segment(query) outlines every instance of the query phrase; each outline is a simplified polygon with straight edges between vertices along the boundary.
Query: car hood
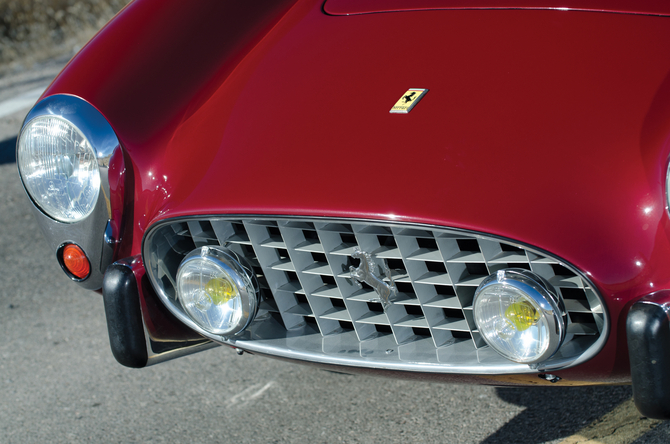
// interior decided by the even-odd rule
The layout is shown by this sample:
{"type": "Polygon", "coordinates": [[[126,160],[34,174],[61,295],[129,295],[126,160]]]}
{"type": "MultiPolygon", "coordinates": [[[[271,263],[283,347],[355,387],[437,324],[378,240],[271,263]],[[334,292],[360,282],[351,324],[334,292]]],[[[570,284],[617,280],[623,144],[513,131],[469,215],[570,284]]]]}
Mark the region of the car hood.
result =
{"type": "MultiPolygon", "coordinates": [[[[126,236],[132,239],[132,251],[139,251],[142,234],[151,223],[165,218],[199,214],[265,214],[368,218],[425,223],[475,230],[503,236],[549,250],[598,277],[600,283],[613,289],[643,280],[662,280],[661,272],[640,266],[668,253],[664,189],[670,117],[670,22],[663,17],[566,11],[490,10],[445,10],[329,17],[313,2],[280,5],[272,18],[257,19],[256,34],[227,50],[220,13],[195,15],[179,2],[165,2],[161,15],[150,14],[149,1],[130,6],[147,9],[145,24],[115,21],[74,61],[47,93],[73,93],[90,101],[110,120],[124,148],[133,194],[131,207],[136,222],[126,236]],[[430,90],[408,115],[390,114],[390,108],[410,87],[430,90]],[[98,55],[105,49],[116,52],[113,62],[98,55]],[[127,44],[123,52],[112,49],[127,44]]],[[[225,8],[218,2],[211,2],[209,8],[225,8]]]]}

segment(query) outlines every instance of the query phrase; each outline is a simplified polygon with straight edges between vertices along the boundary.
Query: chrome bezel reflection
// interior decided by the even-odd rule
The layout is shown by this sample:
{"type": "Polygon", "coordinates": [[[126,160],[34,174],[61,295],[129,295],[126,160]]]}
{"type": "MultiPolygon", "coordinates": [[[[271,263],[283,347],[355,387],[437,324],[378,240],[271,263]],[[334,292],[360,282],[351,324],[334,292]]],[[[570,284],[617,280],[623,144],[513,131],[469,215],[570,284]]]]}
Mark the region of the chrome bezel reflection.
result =
{"type": "Polygon", "coordinates": [[[233,336],[246,328],[254,318],[258,310],[259,292],[259,286],[252,268],[246,261],[230,250],[220,247],[203,246],[190,252],[182,261],[177,272],[177,298],[180,304],[179,309],[201,330],[224,337],[233,336]],[[237,293],[234,297],[222,304],[214,304],[210,299],[208,304],[202,301],[207,297],[203,279],[222,277],[232,283],[237,293]],[[193,276],[199,277],[200,281],[193,285],[193,276]],[[225,320],[228,315],[229,321],[225,320]]]}
{"type": "Polygon", "coordinates": [[[512,361],[527,364],[538,364],[547,360],[557,352],[566,336],[567,326],[567,314],[564,303],[551,284],[539,275],[524,269],[504,269],[487,277],[476,290],[473,302],[473,311],[474,319],[480,333],[488,345],[504,357],[512,361]],[[514,294],[532,306],[538,312],[538,337],[532,341],[540,341],[540,350],[534,353],[529,352],[530,340],[526,340],[526,349],[515,347],[515,343],[524,342],[524,338],[532,333],[519,333],[505,317],[505,310],[509,305],[503,305],[503,298],[508,298],[514,294]],[[511,332],[508,338],[503,337],[499,323],[508,321],[511,332]],[[488,304],[500,306],[498,313],[493,309],[495,316],[484,314],[488,304]]]}

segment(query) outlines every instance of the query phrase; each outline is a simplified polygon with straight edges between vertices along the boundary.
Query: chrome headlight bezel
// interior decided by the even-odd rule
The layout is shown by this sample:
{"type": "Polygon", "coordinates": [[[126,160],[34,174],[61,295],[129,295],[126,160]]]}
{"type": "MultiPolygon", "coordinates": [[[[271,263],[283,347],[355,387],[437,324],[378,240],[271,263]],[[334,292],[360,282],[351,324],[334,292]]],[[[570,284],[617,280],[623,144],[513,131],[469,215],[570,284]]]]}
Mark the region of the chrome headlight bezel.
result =
{"type": "Polygon", "coordinates": [[[52,219],[67,223],[76,223],[84,220],[91,215],[97,206],[102,205],[109,211],[109,192],[108,171],[110,158],[119,144],[115,133],[107,121],[97,109],[83,99],[68,95],[54,95],[46,98],[37,103],[27,116],[25,120],[19,137],[17,141],[17,167],[25,189],[31,199],[41,211],[52,219]],[[55,216],[41,200],[26,182],[25,171],[22,167],[22,159],[26,158],[22,149],[25,145],[28,130],[36,123],[48,119],[63,122],[77,131],[86,143],[97,163],[98,173],[95,177],[95,195],[84,214],[80,217],[71,218],[55,216]]]}
{"type": "Polygon", "coordinates": [[[203,246],[192,251],[184,258],[179,267],[177,275],[177,295],[182,311],[198,326],[198,330],[225,337],[234,336],[246,328],[253,320],[258,310],[259,300],[259,286],[253,269],[245,260],[232,251],[222,247],[212,246],[203,246]],[[205,276],[212,278],[222,279],[231,284],[236,294],[224,303],[213,303],[202,281],[205,276]],[[200,299],[207,298],[207,307],[196,307],[199,303],[193,297],[200,299]],[[200,282],[193,285],[193,276],[199,277],[200,282]]]}
{"type": "MultiPolygon", "coordinates": [[[[540,276],[528,270],[511,268],[500,270],[484,279],[475,292],[473,303],[473,315],[479,331],[486,343],[504,357],[515,362],[532,365],[541,363],[547,360],[557,352],[566,337],[567,329],[567,315],[563,300],[550,283],[540,276]],[[494,323],[505,321],[505,313],[503,299],[509,298],[512,293],[534,308],[543,327],[543,331],[537,333],[540,337],[537,342],[544,341],[540,351],[533,355],[528,356],[528,349],[525,354],[518,350],[511,350],[513,347],[508,339],[503,338],[495,328],[494,323]],[[496,298],[500,309],[496,317],[487,318],[484,313],[484,304],[491,303],[489,299],[496,298]]],[[[524,342],[521,337],[530,333],[521,333],[512,327],[512,323],[506,320],[518,341],[524,342]]]]}
{"type": "MultiPolygon", "coordinates": [[[[99,175],[98,193],[91,210],[87,215],[75,221],[65,222],[57,219],[47,213],[32,196],[24,182],[24,175],[18,171],[27,195],[33,203],[33,213],[51,248],[55,253],[65,243],[76,243],[84,250],[91,264],[91,273],[85,280],[73,280],[84,288],[96,290],[101,288],[105,269],[112,262],[114,246],[118,241],[118,233],[111,226],[112,214],[111,210],[109,173],[110,163],[114,155],[119,160],[114,162],[119,167],[123,168],[123,160],[119,141],[109,122],[95,107],[81,98],[75,96],[58,94],[47,97],[37,102],[26,117],[20,134],[24,133],[25,129],[33,120],[43,118],[56,118],[67,122],[78,129],[89,143],[94,153],[99,175]]],[[[21,143],[17,142],[17,169],[19,169],[19,147],[21,143]]]]}

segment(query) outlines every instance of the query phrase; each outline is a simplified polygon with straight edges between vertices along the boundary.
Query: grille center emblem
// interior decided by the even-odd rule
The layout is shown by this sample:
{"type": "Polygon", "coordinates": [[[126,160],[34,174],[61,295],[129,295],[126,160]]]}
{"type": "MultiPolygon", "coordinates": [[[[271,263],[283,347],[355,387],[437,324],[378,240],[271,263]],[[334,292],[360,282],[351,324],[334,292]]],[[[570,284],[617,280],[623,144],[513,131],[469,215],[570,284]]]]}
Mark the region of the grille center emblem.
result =
{"type": "Polygon", "coordinates": [[[389,282],[385,282],[383,278],[374,273],[378,266],[374,261],[372,255],[356,247],[353,252],[352,257],[361,261],[358,267],[349,266],[351,279],[357,284],[359,288],[362,288],[362,282],[364,282],[372,287],[379,296],[383,308],[386,309],[392,305],[392,299],[396,299],[397,289],[392,278],[391,272],[385,260],[384,266],[379,268],[383,270],[384,275],[389,282]]]}

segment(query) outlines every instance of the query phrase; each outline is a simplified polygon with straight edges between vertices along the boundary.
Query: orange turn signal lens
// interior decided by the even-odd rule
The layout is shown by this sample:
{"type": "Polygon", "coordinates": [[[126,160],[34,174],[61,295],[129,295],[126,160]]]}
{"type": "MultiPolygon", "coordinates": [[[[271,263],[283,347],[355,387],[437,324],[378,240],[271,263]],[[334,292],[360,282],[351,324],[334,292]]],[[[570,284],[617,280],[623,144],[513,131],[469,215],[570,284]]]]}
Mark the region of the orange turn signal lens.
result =
{"type": "Polygon", "coordinates": [[[62,259],[64,268],[77,279],[84,279],[88,277],[90,273],[90,265],[85,253],[80,247],[74,244],[68,244],[64,247],[62,259]]]}

